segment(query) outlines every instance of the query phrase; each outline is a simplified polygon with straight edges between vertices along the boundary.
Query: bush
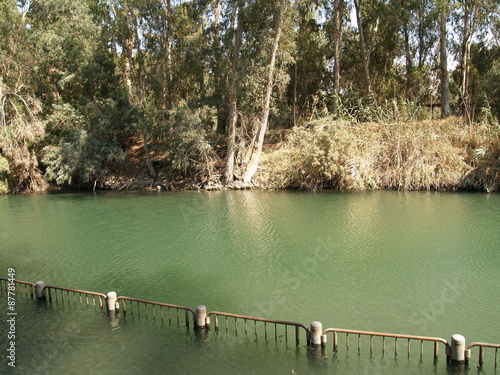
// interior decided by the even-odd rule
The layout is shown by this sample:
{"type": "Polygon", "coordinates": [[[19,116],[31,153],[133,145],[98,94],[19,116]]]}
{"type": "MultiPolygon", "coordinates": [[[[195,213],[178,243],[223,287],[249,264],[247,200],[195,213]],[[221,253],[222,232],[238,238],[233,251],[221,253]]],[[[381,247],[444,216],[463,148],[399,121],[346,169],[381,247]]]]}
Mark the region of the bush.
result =
{"type": "Polygon", "coordinates": [[[499,166],[500,146],[498,139],[500,132],[486,125],[466,126],[458,119],[427,121],[374,123],[353,123],[325,118],[310,123],[308,127],[299,127],[292,130],[283,146],[267,157],[263,168],[273,185],[278,188],[297,188],[313,190],[323,188],[336,188],[354,190],[377,189],[381,188],[404,190],[457,189],[462,188],[485,189],[489,191],[498,189],[500,180],[499,166]],[[478,153],[474,154],[472,150],[486,146],[486,151],[482,154],[478,153]]]}
{"type": "Polygon", "coordinates": [[[170,111],[168,122],[161,127],[158,136],[159,140],[166,140],[161,150],[165,154],[160,164],[171,174],[176,175],[181,175],[185,177],[204,176],[209,176],[213,174],[215,159],[215,154],[210,142],[202,119],[207,116],[203,108],[197,110],[193,110],[182,106],[170,111]]]}
{"type": "Polygon", "coordinates": [[[120,147],[116,139],[109,139],[103,136],[101,128],[93,129],[83,115],[69,105],[58,106],[47,123],[54,133],[59,133],[56,139],[42,150],[42,162],[46,165],[45,177],[49,180],[55,181],[58,185],[87,184],[95,180],[120,166],[126,160],[126,154],[120,147]]]}
{"type": "Polygon", "coordinates": [[[9,182],[10,172],[9,163],[8,159],[3,156],[0,153],[0,195],[7,194],[9,191],[9,187],[8,180],[9,182]]]}

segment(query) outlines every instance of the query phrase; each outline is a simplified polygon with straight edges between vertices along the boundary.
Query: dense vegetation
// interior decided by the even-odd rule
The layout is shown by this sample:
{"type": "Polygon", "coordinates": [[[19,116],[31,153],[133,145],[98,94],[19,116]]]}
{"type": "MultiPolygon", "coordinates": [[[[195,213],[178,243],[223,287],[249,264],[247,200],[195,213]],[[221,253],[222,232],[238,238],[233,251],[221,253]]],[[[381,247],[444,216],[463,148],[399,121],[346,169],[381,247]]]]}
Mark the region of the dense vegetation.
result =
{"type": "Polygon", "coordinates": [[[257,182],[276,188],[415,189],[450,189],[469,188],[493,191],[500,187],[500,6],[497,0],[283,0],[261,1],[227,0],[62,0],[26,1],[4,0],[0,7],[0,194],[45,190],[49,184],[85,187],[129,187],[133,179],[143,179],[148,185],[169,187],[187,180],[199,186],[250,186],[257,182]]]}

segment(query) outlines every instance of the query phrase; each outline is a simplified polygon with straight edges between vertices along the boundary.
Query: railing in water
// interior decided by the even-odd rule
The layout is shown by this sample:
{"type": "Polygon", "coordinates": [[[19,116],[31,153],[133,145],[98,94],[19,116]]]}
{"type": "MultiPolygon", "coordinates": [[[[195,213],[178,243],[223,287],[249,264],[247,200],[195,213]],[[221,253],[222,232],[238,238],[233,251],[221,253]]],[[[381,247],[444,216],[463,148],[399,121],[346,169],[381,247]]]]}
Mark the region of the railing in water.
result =
{"type": "Polygon", "coordinates": [[[71,304],[71,303],[76,304],[79,302],[82,306],[84,304],[89,305],[96,306],[96,300],[98,300],[99,308],[102,310],[104,306],[104,302],[107,298],[105,294],[80,290],[76,289],[66,288],[48,285],[44,287],[43,291],[48,295],[48,299],[51,303],[54,300],[58,302],[66,303],[71,304]]]}
{"type": "Polygon", "coordinates": [[[439,345],[440,343],[444,344],[446,349],[449,345],[448,342],[442,338],[422,336],[399,334],[385,333],[333,328],[329,328],[324,331],[323,334],[333,333],[333,350],[337,352],[339,344],[338,336],[339,332],[345,334],[345,345],[347,350],[349,350],[350,343],[349,342],[349,335],[353,335],[357,336],[357,349],[359,354],[361,351],[361,345],[362,341],[360,337],[365,336],[369,337],[369,350],[372,355],[374,351],[374,337],[381,337],[382,342],[381,349],[383,355],[386,351],[386,339],[394,339],[394,354],[396,357],[399,353],[398,344],[398,339],[403,340],[407,340],[407,354],[410,355],[411,351],[411,341],[420,341],[419,349],[420,353],[420,357],[423,357],[424,349],[424,341],[429,341],[434,343],[433,352],[435,360],[439,355],[439,345]]]}
{"type": "MultiPolygon", "coordinates": [[[[234,318],[234,329],[237,334],[238,330],[238,321],[242,321],[244,325],[244,330],[245,334],[248,334],[248,321],[253,322],[253,331],[256,337],[257,335],[257,322],[263,323],[265,341],[268,339],[268,329],[272,332],[272,328],[268,328],[268,325],[274,325],[274,337],[277,342],[279,335],[278,325],[283,327],[283,334],[287,343],[288,343],[288,328],[291,327],[295,332],[295,341],[296,345],[300,345],[300,331],[302,328],[305,332],[305,337],[308,338],[310,333],[308,327],[303,324],[294,322],[277,320],[268,319],[235,314],[214,311],[207,314],[209,318],[213,317],[215,328],[217,331],[219,328],[219,317],[225,317],[225,328],[227,332],[229,329],[229,325],[228,318],[234,318]]],[[[309,339],[306,340],[309,342],[309,339]]]]}
{"type": "Polygon", "coordinates": [[[241,328],[247,335],[251,330],[256,335],[263,330],[265,339],[274,332],[274,338],[277,343],[282,336],[287,344],[290,336],[294,335],[289,330],[294,331],[295,345],[299,345],[301,340],[300,331],[304,331],[308,346],[326,348],[328,333],[333,333],[333,352],[339,352],[339,334],[345,334],[345,347],[348,352],[350,345],[350,336],[355,336],[357,340],[357,352],[361,354],[362,337],[368,337],[370,356],[375,350],[374,338],[380,338],[381,342],[377,342],[383,355],[386,351],[386,340],[394,341],[394,356],[399,355],[399,347],[398,340],[406,343],[406,353],[410,356],[412,342],[419,342],[420,358],[424,356],[424,342],[432,342],[434,359],[438,359],[440,343],[445,346],[447,360],[458,362],[468,361],[471,357],[472,348],[479,347],[478,361],[481,367],[485,360],[485,348],[494,349],[494,364],[497,368],[499,344],[474,342],[465,347],[465,338],[460,335],[453,335],[450,343],[444,339],[435,337],[408,335],[333,328],[329,328],[323,331],[321,323],[316,321],[311,323],[310,328],[303,324],[295,322],[269,319],[215,311],[207,313],[205,306],[201,305],[194,310],[188,307],[120,296],[113,292],[106,294],[47,285],[40,281],[33,283],[0,277],[0,292],[7,291],[9,296],[14,290],[17,295],[24,295],[39,299],[46,299],[51,302],[98,306],[103,311],[105,302],[109,312],[121,311],[126,314],[151,316],[154,320],[158,317],[164,322],[167,318],[170,324],[175,320],[180,327],[183,313],[185,326],[189,326],[191,319],[194,327],[201,328],[210,327],[211,319],[217,333],[223,317],[226,333],[233,327],[236,335],[241,328]],[[234,320],[234,324],[230,324],[230,320],[234,320]]]}
{"type": "Polygon", "coordinates": [[[484,363],[485,359],[485,348],[493,348],[495,349],[494,358],[494,364],[495,368],[497,367],[498,359],[498,349],[500,349],[500,344],[496,344],[477,342],[476,342],[469,344],[466,348],[466,350],[470,350],[474,347],[479,347],[479,356],[478,361],[481,366],[484,363]]]}
{"type": "Polygon", "coordinates": [[[191,315],[193,322],[195,314],[194,310],[188,307],[156,302],[120,296],[116,298],[116,302],[120,307],[120,300],[123,313],[131,312],[129,313],[134,314],[134,302],[136,306],[135,311],[139,317],[142,311],[146,317],[149,317],[148,307],[151,306],[151,313],[153,318],[156,319],[156,308],[158,308],[158,315],[163,322],[165,315],[164,312],[164,307],[166,311],[166,316],[170,324],[173,320],[172,315],[172,309],[175,309],[175,316],[177,324],[180,325],[180,320],[179,311],[184,311],[185,325],[189,326],[190,321],[189,316],[191,315]],[[127,308],[127,301],[129,305],[127,308]]]}
{"type": "Polygon", "coordinates": [[[25,295],[27,296],[29,292],[30,297],[33,298],[34,294],[35,284],[33,283],[5,278],[0,277],[0,291],[6,291],[8,283],[13,283],[16,289],[16,291],[18,290],[20,295],[26,294],[25,295]]]}

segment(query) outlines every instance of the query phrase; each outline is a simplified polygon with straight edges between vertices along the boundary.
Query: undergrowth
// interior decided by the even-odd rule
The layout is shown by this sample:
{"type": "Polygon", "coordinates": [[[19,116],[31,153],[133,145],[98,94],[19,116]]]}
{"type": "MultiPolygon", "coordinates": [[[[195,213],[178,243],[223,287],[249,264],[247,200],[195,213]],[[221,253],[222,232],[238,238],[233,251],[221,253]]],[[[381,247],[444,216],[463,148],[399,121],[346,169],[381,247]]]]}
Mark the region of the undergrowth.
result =
{"type": "Polygon", "coordinates": [[[291,130],[285,142],[263,160],[261,178],[274,188],[295,188],[312,190],[324,188],[335,188],[349,190],[384,189],[413,190],[442,190],[475,189],[494,191],[500,188],[500,130],[497,124],[480,124],[466,125],[459,117],[440,120],[372,122],[362,123],[354,121],[336,120],[328,117],[314,121],[307,126],[297,127],[291,130]]]}

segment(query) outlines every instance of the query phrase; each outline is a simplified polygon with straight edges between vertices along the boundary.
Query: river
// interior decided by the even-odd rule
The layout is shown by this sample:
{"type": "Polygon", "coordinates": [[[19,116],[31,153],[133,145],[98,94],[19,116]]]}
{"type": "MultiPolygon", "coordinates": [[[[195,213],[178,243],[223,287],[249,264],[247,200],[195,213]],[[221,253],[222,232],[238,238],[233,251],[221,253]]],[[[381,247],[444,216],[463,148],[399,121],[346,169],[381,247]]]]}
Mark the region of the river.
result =
{"type": "MultiPolygon", "coordinates": [[[[455,333],[464,335],[468,343],[475,341],[500,343],[500,198],[499,194],[428,192],[289,192],[235,191],[231,192],[118,192],[33,194],[0,197],[0,277],[7,277],[8,268],[14,269],[18,280],[34,282],[43,279],[46,284],[104,293],[115,291],[118,295],[191,307],[202,304],[211,310],[305,323],[317,320],[330,327],[442,337],[447,340],[455,333]]],[[[211,373],[215,374],[396,373],[450,373],[444,356],[435,364],[427,346],[422,359],[406,355],[392,356],[353,351],[333,354],[330,341],[323,355],[293,344],[244,335],[216,334],[212,329],[202,337],[190,329],[152,319],[122,318],[114,322],[100,309],[38,302],[18,296],[15,303],[18,312],[16,329],[16,365],[11,374],[116,374],[211,373]]],[[[2,312],[0,319],[3,346],[7,346],[7,314],[2,312]]],[[[488,351],[483,373],[495,374],[491,360],[494,352],[488,351]]],[[[0,294],[0,311],[7,311],[6,294],[0,294]]],[[[476,350],[469,372],[477,371],[476,350]]],[[[0,358],[0,368],[7,368],[7,358],[0,358]]]]}

